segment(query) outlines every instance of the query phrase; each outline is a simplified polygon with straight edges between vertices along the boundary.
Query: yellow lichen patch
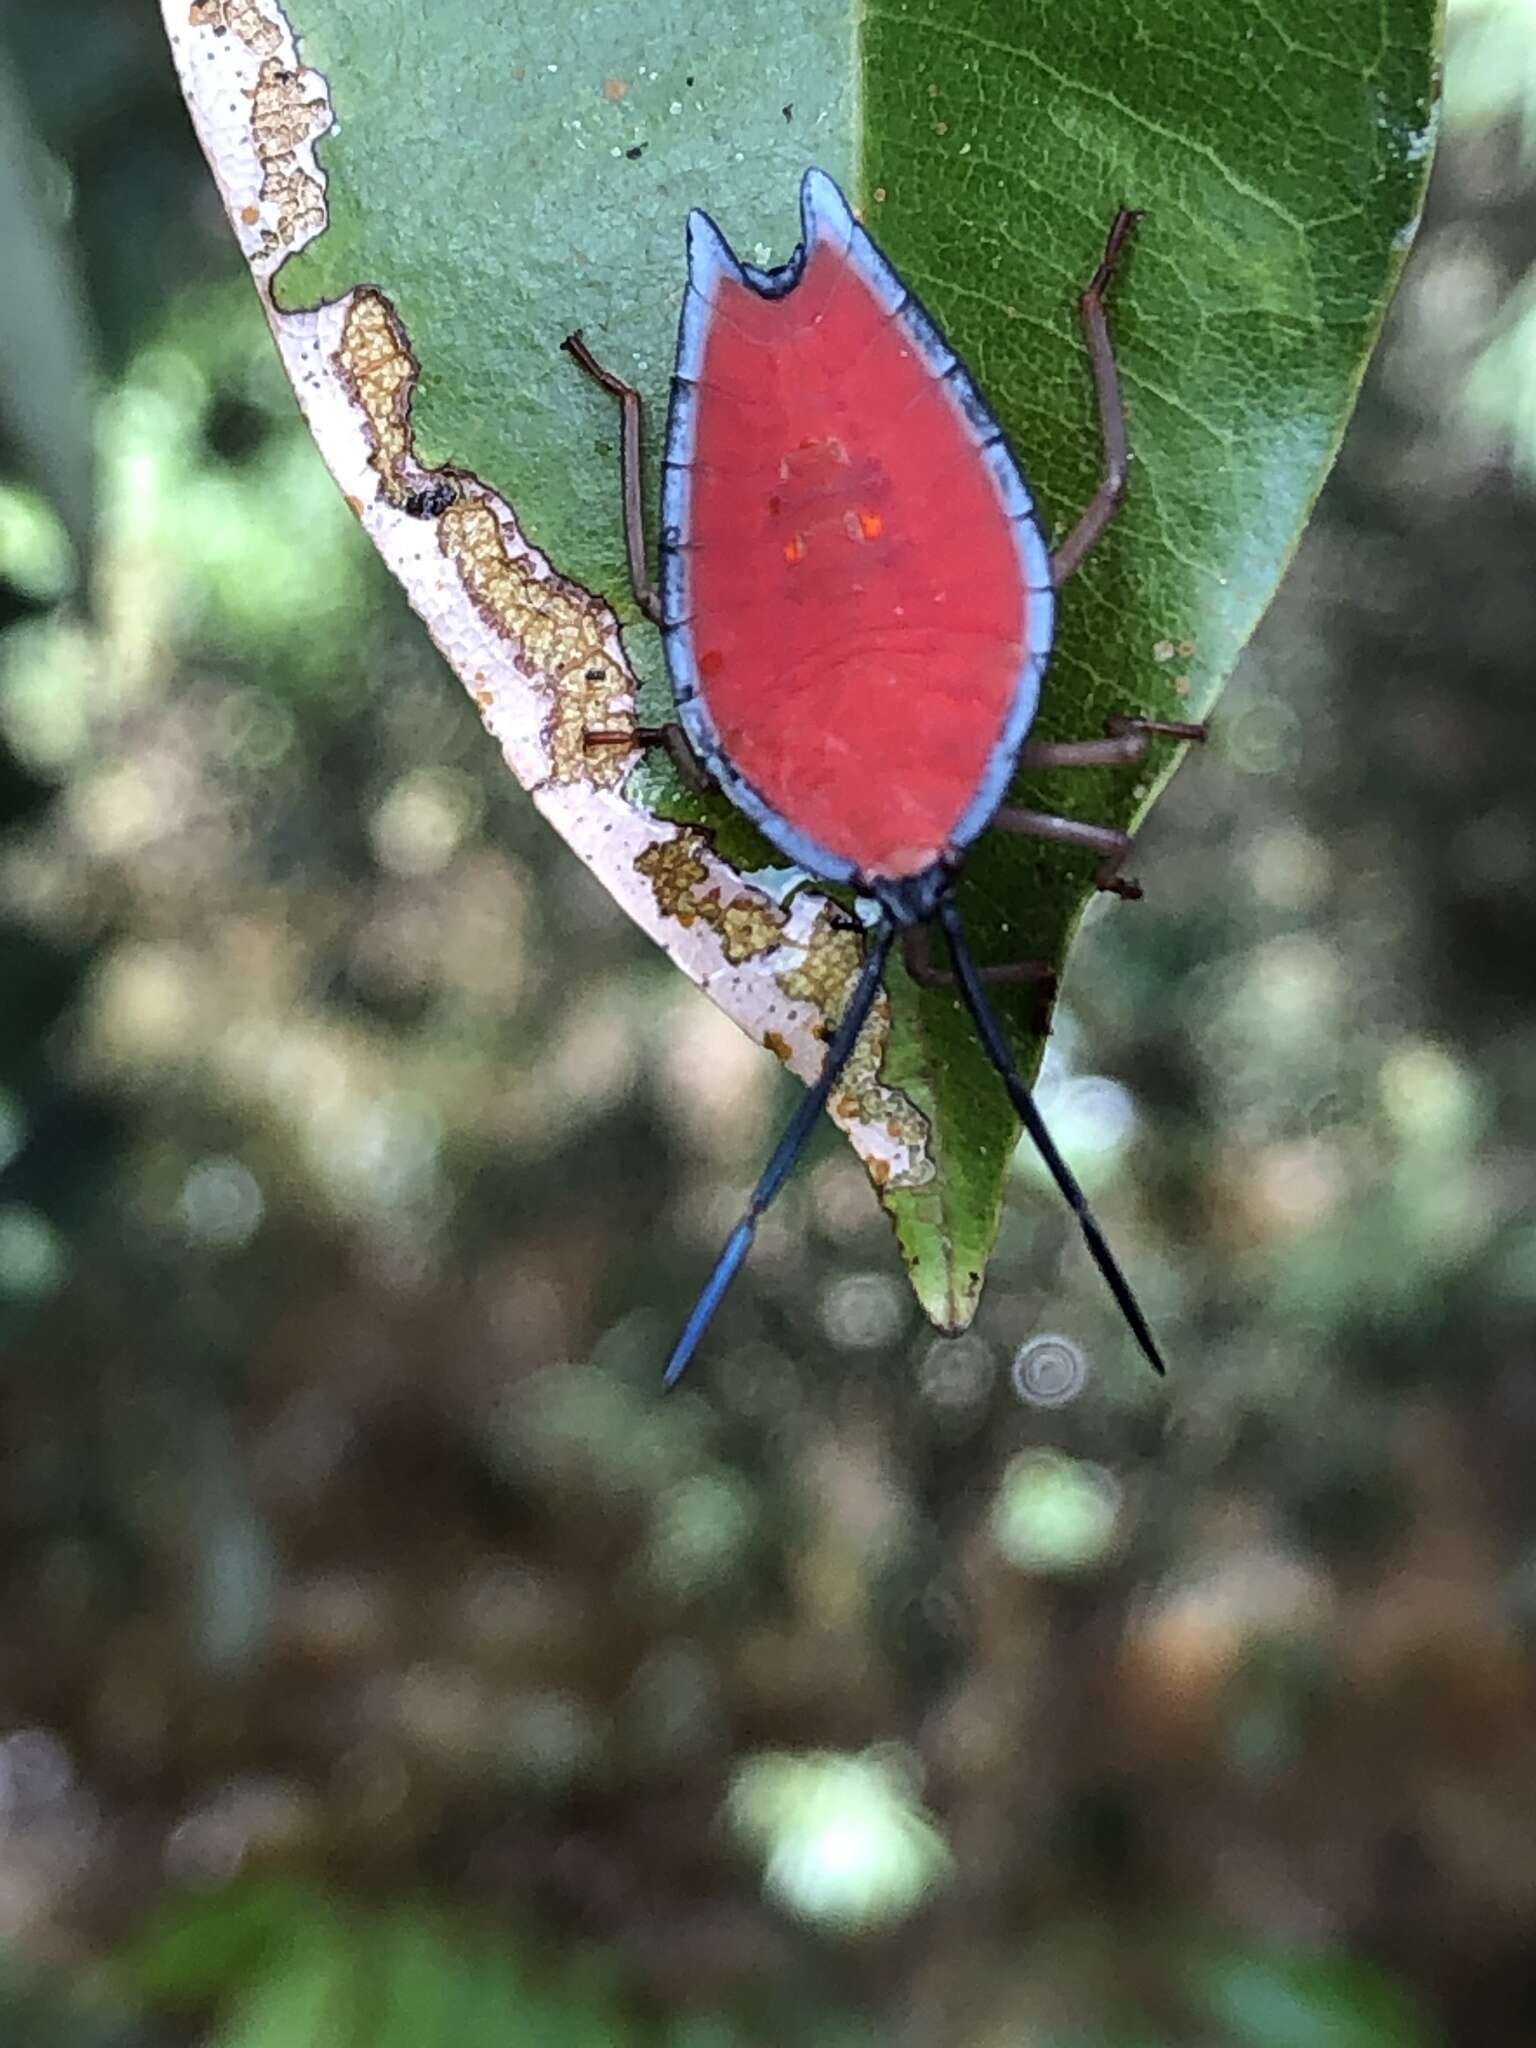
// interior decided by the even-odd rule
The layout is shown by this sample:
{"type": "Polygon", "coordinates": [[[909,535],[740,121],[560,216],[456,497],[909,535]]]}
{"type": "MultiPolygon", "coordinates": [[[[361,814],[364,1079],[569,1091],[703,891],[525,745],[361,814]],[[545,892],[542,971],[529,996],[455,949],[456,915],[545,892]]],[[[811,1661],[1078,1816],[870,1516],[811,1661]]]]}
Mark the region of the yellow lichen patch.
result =
{"type": "Polygon", "coordinates": [[[295,161],[286,158],[269,166],[262,184],[262,201],[273,209],[277,217],[277,228],[264,234],[269,253],[299,244],[322,231],[326,222],[324,195],[320,184],[295,161]]]}
{"type": "MultiPolygon", "coordinates": [[[[718,933],[725,956],[732,965],[740,965],[782,944],[787,914],[769,898],[748,890],[726,901],[703,856],[706,841],[700,833],[686,828],[671,839],[648,848],[636,859],[636,869],[649,880],[659,909],[688,928],[698,919],[718,933]]],[[[787,1045],[779,1056],[787,1057],[787,1045]]]]}
{"type": "Polygon", "coordinates": [[[298,151],[331,125],[331,112],[318,74],[289,69],[271,55],[263,62],[252,95],[252,136],[263,171],[260,199],[275,217],[276,225],[265,230],[262,238],[269,255],[311,236],[324,228],[326,216],[323,187],[298,161],[298,151]],[[306,97],[306,89],[312,82],[316,90],[306,97]]]}
{"type": "Polygon", "coordinates": [[[804,961],[776,977],[785,994],[810,1004],[823,1016],[823,1036],[832,1033],[863,962],[863,944],[858,926],[834,920],[824,909],[815,925],[804,961]]]}
{"type": "MultiPolygon", "coordinates": [[[[601,649],[599,637],[598,652],[576,655],[572,666],[556,674],[556,712],[545,733],[552,760],[552,780],[560,784],[582,781],[601,788],[620,788],[634,758],[630,747],[612,743],[589,744],[588,733],[623,729],[631,724],[633,713],[632,685],[626,673],[601,649]]],[[[534,587],[547,592],[547,584],[534,587]]]]}
{"type": "MultiPolygon", "coordinates": [[[[467,477],[455,476],[454,494],[436,519],[439,544],[480,616],[513,650],[514,663],[529,679],[553,681],[553,705],[545,731],[554,782],[618,788],[633,762],[630,749],[616,745],[587,746],[587,732],[627,727],[633,722],[632,683],[606,646],[607,611],[599,599],[537,568],[532,558],[509,552],[504,528],[490,500],[467,477]]],[[[419,366],[395,311],[383,294],[365,287],[353,296],[333,359],[345,386],[365,417],[372,466],[385,499],[398,510],[415,510],[425,472],[413,460],[411,409],[419,366]]],[[[492,693],[474,690],[483,711],[495,703],[492,693]]]]}
{"type": "MultiPolygon", "coordinates": [[[[882,1084],[879,1073],[892,1026],[888,999],[882,995],[857,1043],[840,1082],[834,1106],[840,1118],[882,1128],[892,1140],[906,1148],[910,1164],[898,1177],[887,1168],[890,1184],[913,1188],[932,1179],[936,1169],[928,1155],[929,1121],[904,1094],[882,1084]]],[[[877,1184],[888,1184],[876,1172],[877,1184]]]]}
{"type": "MultiPolygon", "coordinates": [[[[734,964],[739,964],[771,950],[780,943],[785,919],[784,914],[770,899],[753,896],[737,897],[722,907],[718,924],[726,957],[734,964]]],[[[710,909],[706,908],[702,912],[711,922],[715,921],[710,909]]]]}
{"type": "Polygon", "coordinates": [[[403,466],[411,441],[410,408],[419,367],[389,302],[377,290],[359,289],[347,311],[334,361],[348,390],[366,416],[371,451],[369,459],[387,499],[398,507],[409,493],[403,466]]]}
{"type": "MultiPolygon", "coordinates": [[[[931,1179],[936,1169],[928,1155],[929,1126],[926,1118],[905,1095],[882,1084],[879,1072],[892,1025],[889,1000],[882,992],[843,1072],[832,1107],[840,1119],[879,1127],[907,1149],[911,1163],[898,1177],[883,1160],[869,1164],[878,1186],[914,1187],[931,1179]]],[[[823,1035],[830,1034],[847,1003],[864,958],[862,935],[824,910],[817,921],[804,962],[775,978],[788,995],[812,1003],[823,1016],[823,1035]]]]}
{"type": "Polygon", "coordinates": [[[628,749],[615,745],[588,746],[587,732],[627,726],[633,719],[632,684],[605,646],[606,609],[599,599],[555,577],[538,575],[531,561],[509,553],[500,521],[486,499],[465,496],[445,511],[439,522],[439,542],[480,615],[515,647],[517,665],[531,677],[553,678],[555,704],[544,735],[551,755],[551,780],[558,783],[583,782],[608,789],[621,786],[633,759],[628,749]]]}
{"type": "Polygon", "coordinates": [[[281,47],[281,26],[263,14],[253,0],[194,0],[188,12],[191,26],[231,31],[249,48],[261,55],[271,55],[281,47]]]}

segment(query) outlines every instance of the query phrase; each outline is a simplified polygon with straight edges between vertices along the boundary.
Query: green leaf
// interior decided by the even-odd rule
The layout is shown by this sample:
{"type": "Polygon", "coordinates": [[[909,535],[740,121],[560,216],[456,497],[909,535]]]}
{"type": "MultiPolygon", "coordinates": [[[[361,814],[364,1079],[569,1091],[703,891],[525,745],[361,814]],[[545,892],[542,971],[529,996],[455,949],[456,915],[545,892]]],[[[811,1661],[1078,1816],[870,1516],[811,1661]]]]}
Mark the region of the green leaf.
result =
{"type": "MultiPolygon", "coordinates": [[[[0,420],[12,435],[27,470],[57,512],[73,544],[80,572],[88,567],[94,515],[94,414],[96,390],[94,344],[67,234],[62,175],[47,159],[33,128],[19,80],[0,49],[0,248],[5,249],[6,283],[0,298],[0,420]]],[[[55,595],[62,580],[55,571],[44,578],[46,595],[55,595]]]]}
{"type": "Polygon", "coordinates": [[[517,1949],[505,1936],[468,1933],[431,1907],[414,1903],[366,1913],[297,1883],[255,1877],[204,1896],[179,1900],[119,1962],[119,1970],[142,1995],[161,2005],[209,2005],[220,2015],[212,2039],[217,2048],[452,2048],[471,2041],[478,2048],[514,2048],[531,2040],[556,2048],[623,2048],[635,2038],[631,2024],[616,2008],[608,1987],[576,1956],[536,1982],[517,1949]]]}
{"type": "Polygon", "coordinates": [[[154,2001],[175,2004],[207,2001],[249,1980],[306,1928],[327,1916],[324,1898],[311,1887],[287,1878],[255,1875],[212,1892],[186,1894],[161,1910],[119,1959],[119,1965],[140,1994],[154,2001]]]}
{"type": "Polygon", "coordinates": [[[336,1921],[322,1921],[299,1932],[271,1967],[238,1995],[212,2038],[212,2048],[352,2048],[366,2038],[358,2024],[359,1988],[355,1957],[343,1926],[336,1921]]]}
{"type": "Polygon", "coordinates": [[[1438,2038],[1419,2020],[1408,1997],[1372,1966],[1337,1954],[1214,1948],[1194,1957],[1185,1968],[1186,1985],[1201,2016],[1220,2028],[1233,2048],[1427,2048],[1438,2038]]]}
{"type": "MultiPolygon", "coordinates": [[[[1092,493],[1101,462],[1088,368],[1074,310],[1118,205],[1147,212],[1112,305],[1136,457],[1127,509],[1067,592],[1039,734],[1089,737],[1114,713],[1204,716],[1274,589],[1333,455],[1419,209],[1431,146],[1437,0],[1279,0],[1263,10],[1186,0],[887,0],[880,6],[742,4],[729,17],[699,0],[596,0],[583,8],[501,0],[290,0],[303,58],[250,2],[166,0],[185,85],[239,232],[278,309],[275,331],[329,461],[542,807],[632,912],[735,1018],[807,1076],[858,963],[858,932],[813,890],[786,903],[778,862],[739,818],[688,795],[658,761],[631,768],[579,735],[629,716],[630,683],[596,591],[617,609],[648,713],[666,708],[656,636],[634,618],[620,549],[614,409],[557,352],[574,327],[659,410],[672,358],[686,208],[705,203],[744,256],[781,262],[797,240],[796,186],[809,161],[833,173],[972,366],[1012,436],[1058,538],[1092,493]],[[466,477],[495,488],[564,583],[546,580],[466,477]],[[445,512],[426,482],[460,494],[445,512]]],[[[882,1188],[924,1308],[951,1330],[972,1315],[997,1224],[1016,1128],[958,1004],[897,972],[835,1110],[882,1188]]],[[[1071,851],[991,834],[969,862],[960,898],[980,958],[1062,960],[1088,898],[1092,861],[1071,851]]],[[[1073,771],[1020,785],[1023,801],[1133,828],[1174,764],[1166,749],[1147,770],[1073,771]]],[[[1021,993],[1000,997],[1027,1069],[1042,1051],[1040,1006],[1021,993]]]]}

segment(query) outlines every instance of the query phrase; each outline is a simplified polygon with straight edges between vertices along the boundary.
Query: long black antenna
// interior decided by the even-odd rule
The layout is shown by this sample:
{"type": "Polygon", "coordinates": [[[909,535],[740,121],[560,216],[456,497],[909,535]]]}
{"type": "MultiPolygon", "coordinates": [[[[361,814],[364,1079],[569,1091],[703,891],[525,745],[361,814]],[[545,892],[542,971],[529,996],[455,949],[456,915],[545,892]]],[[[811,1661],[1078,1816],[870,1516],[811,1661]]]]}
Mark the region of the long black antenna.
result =
{"type": "Polygon", "coordinates": [[[1075,1178],[1057,1148],[1016,1065],[1006,1037],[987,998],[953,898],[945,897],[937,907],[960,989],[987,1052],[1031,1138],[1068,1205],[1076,1215],[1091,1254],[1147,1360],[1158,1374],[1164,1374],[1166,1367],[1143,1314],[1075,1178]]]}
{"type": "Polygon", "coordinates": [[[671,1355],[663,1380],[663,1389],[670,1389],[683,1373],[712,1320],[725,1293],[751,1248],[757,1224],[786,1181],[818,1120],[868,1018],[882,983],[896,928],[888,919],[873,927],[869,950],[859,979],[828,1048],[819,1078],[805,1095],[753,1193],[746,1213],[731,1233],[671,1355]]]}

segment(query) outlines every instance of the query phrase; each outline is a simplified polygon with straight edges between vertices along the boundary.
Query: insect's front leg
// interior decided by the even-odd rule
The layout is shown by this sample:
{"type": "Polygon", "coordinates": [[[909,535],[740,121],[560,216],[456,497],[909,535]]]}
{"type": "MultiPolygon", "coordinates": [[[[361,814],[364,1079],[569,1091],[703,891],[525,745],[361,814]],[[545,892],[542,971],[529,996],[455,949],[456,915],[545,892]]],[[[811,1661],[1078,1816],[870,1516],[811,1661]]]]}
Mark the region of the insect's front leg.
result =
{"type": "MultiPolygon", "coordinates": [[[[650,573],[643,500],[642,440],[644,407],[639,391],[600,362],[578,330],[565,338],[561,346],[596,384],[619,400],[621,411],[620,463],[623,523],[628,567],[634,598],[644,618],[660,626],[664,609],[650,573]]],[[[675,720],[656,726],[634,725],[626,728],[593,730],[584,734],[584,746],[664,747],[686,785],[701,795],[717,786],[680,725],[675,720]]]]}
{"type": "Polygon", "coordinates": [[[633,593],[640,611],[652,624],[661,624],[662,604],[650,574],[644,515],[642,454],[643,403],[639,391],[606,367],[592,353],[579,330],[567,336],[561,346],[594,382],[619,400],[621,409],[621,486],[623,521],[628,567],[633,593]]]}
{"type": "Polygon", "coordinates": [[[1121,209],[1113,222],[1099,266],[1079,302],[1080,318],[1090,358],[1103,446],[1103,469],[1098,489],[1073,528],[1053,552],[1051,563],[1053,585],[1059,589],[1077,569],[1112,521],[1124,497],[1128,477],[1129,449],[1126,410],[1105,308],[1105,297],[1126,245],[1143,215],[1130,209],[1121,209]]]}

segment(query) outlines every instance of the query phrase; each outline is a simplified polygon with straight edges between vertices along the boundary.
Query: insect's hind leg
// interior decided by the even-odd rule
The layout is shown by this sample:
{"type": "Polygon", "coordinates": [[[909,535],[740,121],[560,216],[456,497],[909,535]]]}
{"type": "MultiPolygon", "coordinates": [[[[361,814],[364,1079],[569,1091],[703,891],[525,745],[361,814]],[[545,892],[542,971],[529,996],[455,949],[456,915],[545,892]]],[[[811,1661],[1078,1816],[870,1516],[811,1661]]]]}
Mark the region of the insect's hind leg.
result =
{"type": "Polygon", "coordinates": [[[1077,523],[1052,554],[1052,585],[1058,589],[1070,578],[1110,524],[1125,495],[1129,458],[1127,420],[1119,373],[1105,309],[1105,297],[1126,245],[1143,214],[1122,207],[1112,224],[1100,264],[1079,302],[1080,319],[1089,354],[1099,416],[1104,460],[1100,483],[1077,523]]]}
{"type": "MultiPolygon", "coordinates": [[[[1123,715],[1108,718],[1106,737],[1079,741],[1028,741],[1018,756],[1022,768],[1040,770],[1133,764],[1143,759],[1154,736],[1202,744],[1209,736],[1205,723],[1157,720],[1123,715]]],[[[1102,857],[1094,877],[1095,887],[1137,901],[1144,894],[1139,884],[1118,873],[1133,845],[1129,835],[1116,829],[1014,806],[1002,806],[993,818],[998,828],[1099,851],[1102,857]]]]}
{"type": "Polygon", "coordinates": [[[661,600],[650,573],[644,518],[642,452],[643,402],[640,392],[602,364],[593,354],[579,330],[567,336],[561,346],[589,377],[621,403],[621,483],[624,532],[629,575],[635,600],[645,618],[658,626],[662,620],[661,600]]]}
{"type": "Polygon", "coordinates": [[[1133,846],[1130,835],[1117,829],[1018,806],[1004,805],[994,814],[993,823],[999,829],[1066,845],[1086,848],[1102,855],[1094,876],[1095,887],[1137,901],[1143,894],[1140,884],[1120,875],[1119,870],[1133,846]]]}
{"type": "MultiPolygon", "coordinates": [[[[937,967],[933,960],[931,927],[925,924],[907,927],[902,934],[903,961],[909,977],[922,988],[954,990],[958,985],[954,971],[937,967]]],[[[1057,975],[1050,962],[1034,958],[1019,961],[989,964],[976,969],[986,985],[1030,985],[1038,989],[1042,1006],[1047,1009],[1056,994],[1057,975]]]]}

